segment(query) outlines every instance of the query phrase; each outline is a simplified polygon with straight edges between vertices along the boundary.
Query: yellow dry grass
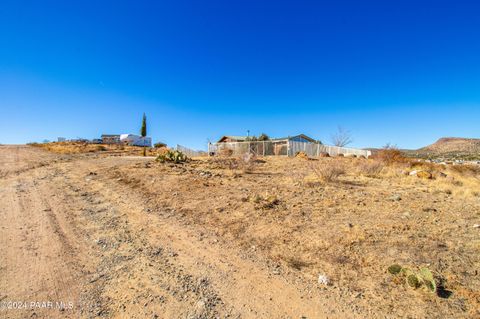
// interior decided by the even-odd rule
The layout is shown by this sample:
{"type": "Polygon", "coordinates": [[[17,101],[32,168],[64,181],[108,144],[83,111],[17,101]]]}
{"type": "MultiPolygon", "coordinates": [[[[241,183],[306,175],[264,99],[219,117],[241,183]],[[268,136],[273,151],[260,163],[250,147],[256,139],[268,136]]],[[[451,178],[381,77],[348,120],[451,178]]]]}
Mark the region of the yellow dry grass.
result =
{"type": "Polygon", "coordinates": [[[463,298],[466,314],[477,315],[480,303],[476,297],[480,288],[480,281],[473,275],[480,264],[480,248],[476,239],[479,231],[472,226],[479,221],[480,199],[477,192],[480,188],[479,176],[474,171],[408,161],[386,163],[371,159],[347,158],[325,158],[306,160],[299,158],[272,157],[263,159],[247,173],[235,165],[235,159],[221,158],[195,160],[183,165],[157,165],[144,169],[140,167],[121,167],[109,173],[140,191],[161,209],[171,209],[187,223],[192,223],[241,248],[247,255],[286,267],[308,282],[314,282],[320,273],[326,274],[348,296],[362,295],[365,299],[362,305],[386,313],[394,308],[408,316],[419,316],[413,309],[422,309],[424,316],[458,313],[455,305],[463,298]],[[414,267],[427,266],[444,279],[445,288],[461,295],[445,302],[435,296],[412,291],[392,279],[385,271],[393,263],[414,267]],[[425,170],[432,174],[432,180],[409,175],[412,170],[425,170]],[[340,166],[342,173],[330,178],[330,169],[337,173],[340,166]]]}
{"type": "MultiPolygon", "coordinates": [[[[113,153],[123,155],[133,155],[142,156],[144,149],[143,147],[120,144],[94,144],[82,142],[51,142],[53,143],[31,144],[32,146],[39,147],[48,151],[59,154],[71,154],[94,153],[112,154],[113,153]]],[[[146,156],[156,156],[167,148],[146,148],[146,156]]]]}

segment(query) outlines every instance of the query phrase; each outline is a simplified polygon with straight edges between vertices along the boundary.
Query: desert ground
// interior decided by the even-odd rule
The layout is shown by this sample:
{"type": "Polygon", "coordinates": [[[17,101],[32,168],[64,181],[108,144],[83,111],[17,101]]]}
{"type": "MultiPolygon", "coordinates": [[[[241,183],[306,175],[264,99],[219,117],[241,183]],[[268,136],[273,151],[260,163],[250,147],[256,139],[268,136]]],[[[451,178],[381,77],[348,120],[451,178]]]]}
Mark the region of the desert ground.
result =
{"type": "Polygon", "coordinates": [[[0,318],[480,318],[480,174],[477,169],[394,163],[354,158],[321,158],[317,159],[272,157],[251,160],[223,157],[193,159],[181,164],[156,162],[153,156],[142,157],[131,150],[127,153],[113,152],[95,146],[92,151],[67,151],[28,146],[0,146],[0,318]],[[434,293],[423,287],[411,288],[400,274],[393,275],[387,270],[394,263],[415,271],[425,267],[433,273],[437,287],[434,293]],[[340,168],[343,173],[330,178],[325,172],[340,168]],[[428,173],[411,175],[414,170],[428,173]]]}

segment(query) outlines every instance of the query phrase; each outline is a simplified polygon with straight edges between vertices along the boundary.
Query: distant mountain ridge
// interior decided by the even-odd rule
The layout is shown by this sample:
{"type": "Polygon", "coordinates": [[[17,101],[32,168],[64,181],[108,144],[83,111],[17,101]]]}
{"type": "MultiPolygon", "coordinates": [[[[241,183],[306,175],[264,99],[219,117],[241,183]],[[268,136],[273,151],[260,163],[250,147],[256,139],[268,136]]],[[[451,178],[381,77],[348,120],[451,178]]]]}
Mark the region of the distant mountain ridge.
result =
{"type": "Polygon", "coordinates": [[[425,147],[421,148],[416,151],[421,152],[426,152],[439,154],[448,153],[464,153],[462,154],[470,153],[468,154],[476,153],[480,153],[480,139],[474,138],[445,137],[441,138],[434,143],[425,147]]]}

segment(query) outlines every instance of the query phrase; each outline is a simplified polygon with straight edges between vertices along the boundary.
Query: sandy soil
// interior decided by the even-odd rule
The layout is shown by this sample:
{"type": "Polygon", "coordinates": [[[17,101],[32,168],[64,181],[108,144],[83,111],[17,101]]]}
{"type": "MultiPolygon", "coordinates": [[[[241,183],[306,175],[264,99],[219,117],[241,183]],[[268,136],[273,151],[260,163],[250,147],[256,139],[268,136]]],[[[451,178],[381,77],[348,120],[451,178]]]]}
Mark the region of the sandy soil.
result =
{"type": "Polygon", "coordinates": [[[0,318],[367,318],[471,318],[479,316],[480,253],[479,229],[472,226],[480,223],[480,200],[477,196],[460,197],[435,189],[432,181],[394,178],[369,178],[351,174],[334,184],[322,185],[308,182],[308,162],[300,159],[269,159],[247,174],[227,168],[216,162],[199,160],[182,165],[159,164],[148,158],[92,154],[80,155],[55,155],[38,148],[22,146],[0,146],[0,288],[0,318]],[[397,281],[385,270],[393,263],[414,267],[427,266],[442,278],[442,291],[448,292],[449,298],[420,290],[414,290],[397,281]],[[318,284],[319,274],[328,276],[329,285],[318,284]]]}

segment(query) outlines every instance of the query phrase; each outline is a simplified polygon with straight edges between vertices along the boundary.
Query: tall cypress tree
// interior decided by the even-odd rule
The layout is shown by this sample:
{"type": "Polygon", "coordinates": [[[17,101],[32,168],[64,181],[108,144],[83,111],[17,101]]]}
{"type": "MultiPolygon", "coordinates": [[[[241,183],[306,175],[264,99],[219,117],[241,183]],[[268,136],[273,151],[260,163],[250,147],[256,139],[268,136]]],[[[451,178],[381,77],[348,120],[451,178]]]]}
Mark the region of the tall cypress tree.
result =
{"type": "Polygon", "coordinates": [[[141,130],[141,136],[144,137],[147,135],[147,129],[146,116],[144,112],[143,116],[141,130]]]}

